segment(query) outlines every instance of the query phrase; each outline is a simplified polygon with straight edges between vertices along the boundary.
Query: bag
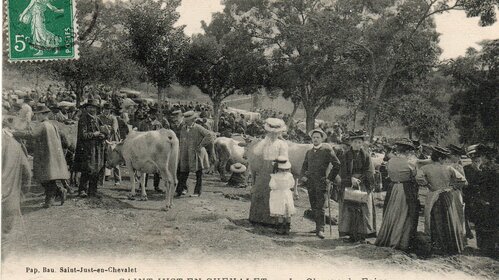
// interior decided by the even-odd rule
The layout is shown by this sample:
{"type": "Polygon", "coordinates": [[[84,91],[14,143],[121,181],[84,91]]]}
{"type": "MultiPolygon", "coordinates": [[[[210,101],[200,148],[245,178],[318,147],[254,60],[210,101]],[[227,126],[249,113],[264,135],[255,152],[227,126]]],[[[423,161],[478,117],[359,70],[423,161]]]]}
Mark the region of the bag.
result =
{"type": "Polygon", "coordinates": [[[365,192],[355,189],[347,187],[344,192],[344,200],[358,203],[363,203],[367,204],[369,199],[369,194],[366,192],[365,192]]]}

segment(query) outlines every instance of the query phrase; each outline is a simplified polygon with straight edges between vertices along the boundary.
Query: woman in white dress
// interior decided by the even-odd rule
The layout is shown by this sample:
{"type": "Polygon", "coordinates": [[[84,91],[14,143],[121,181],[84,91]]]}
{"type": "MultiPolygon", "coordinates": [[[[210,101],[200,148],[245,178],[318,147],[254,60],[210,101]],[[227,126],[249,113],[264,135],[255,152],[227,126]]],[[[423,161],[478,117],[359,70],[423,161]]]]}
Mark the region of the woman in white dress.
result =
{"type": "Polygon", "coordinates": [[[270,118],[266,120],[264,127],[267,132],[266,137],[262,140],[255,144],[254,148],[250,150],[249,157],[252,164],[251,168],[255,174],[255,183],[251,190],[251,203],[249,217],[249,221],[253,223],[269,226],[275,226],[279,224],[277,217],[271,217],[269,206],[270,190],[269,183],[271,178],[271,174],[274,173],[274,164],[276,159],[281,156],[288,159],[288,146],[286,142],[278,137],[288,129],[282,119],[270,118]]]}

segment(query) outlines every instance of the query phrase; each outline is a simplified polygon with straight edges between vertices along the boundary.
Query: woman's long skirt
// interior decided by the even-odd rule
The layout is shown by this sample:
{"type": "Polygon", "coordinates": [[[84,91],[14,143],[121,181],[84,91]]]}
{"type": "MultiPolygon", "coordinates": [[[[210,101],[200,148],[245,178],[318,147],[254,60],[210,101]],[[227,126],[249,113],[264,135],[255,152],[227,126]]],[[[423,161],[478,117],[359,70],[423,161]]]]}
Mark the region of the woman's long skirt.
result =
{"type": "MultiPolygon", "coordinates": [[[[386,204],[386,210],[375,245],[386,247],[392,247],[404,250],[409,248],[410,242],[416,232],[417,227],[418,215],[417,209],[419,203],[416,198],[415,202],[412,195],[406,196],[403,183],[393,184],[390,197],[386,204]]],[[[413,184],[405,183],[409,187],[417,188],[413,184]]]]}
{"type": "MultiPolygon", "coordinates": [[[[357,240],[360,238],[372,237],[376,237],[376,222],[374,202],[372,193],[369,194],[368,203],[359,203],[347,201],[344,200],[344,190],[339,195],[339,219],[338,223],[339,233],[340,236],[349,236],[357,240]]],[[[361,186],[361,190],[366,191],[365,187],[361,186]]]]}
{"type": "Polygon", "coordinates": [[[464,218],[463,207],[460,196],[460,192],[456,190],[441,192],[438,198],[431,209],[430,232],[431,241],[435,251],[438,252],[450,254],[460,254],[463,250],[465,245],[464,218]]]}
{"type": "Polygon", "coordinates": [[[260,172],[256,176],[254,185],[251,190],[251,202],[249,218],[250,222],[259,224],[272,226],[279,224],[277,217],[272,217],[270,214],[270,208],[269,203],[270,195],[270,191],[269,183],[271,178],[270,175],[273,169],[273,161],[261,161],[262,166],[258,168],[260,172]]]}

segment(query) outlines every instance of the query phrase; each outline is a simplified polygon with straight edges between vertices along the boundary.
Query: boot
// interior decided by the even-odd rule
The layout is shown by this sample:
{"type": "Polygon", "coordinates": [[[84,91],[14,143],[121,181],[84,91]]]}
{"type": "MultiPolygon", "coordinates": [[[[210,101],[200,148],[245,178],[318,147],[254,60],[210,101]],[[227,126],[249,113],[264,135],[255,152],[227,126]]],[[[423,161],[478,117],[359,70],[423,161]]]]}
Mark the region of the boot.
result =
{"type": "Polygon", "coordinates": [[[290,224],[288,221],[285,225],[284,233],[285,235],[289,235],[290,233],[290,224]]]}

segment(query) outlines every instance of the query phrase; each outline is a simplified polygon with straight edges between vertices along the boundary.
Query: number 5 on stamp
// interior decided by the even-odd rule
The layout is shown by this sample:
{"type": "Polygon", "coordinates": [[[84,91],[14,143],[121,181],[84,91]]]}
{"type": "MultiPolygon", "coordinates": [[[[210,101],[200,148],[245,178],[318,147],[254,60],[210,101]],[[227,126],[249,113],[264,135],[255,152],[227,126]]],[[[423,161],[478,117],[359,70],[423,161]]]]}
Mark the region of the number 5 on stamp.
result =
{"type": "Polygon", "coordinates": [[[75,16],[76,12],[75,0],[7,0],[8,16],[9,48],[9,62],[24,61],[51,60],[72,59],[78,59],[78,54],[77,46],[75,43],[75,36],[77,29],[75,16]]]}

